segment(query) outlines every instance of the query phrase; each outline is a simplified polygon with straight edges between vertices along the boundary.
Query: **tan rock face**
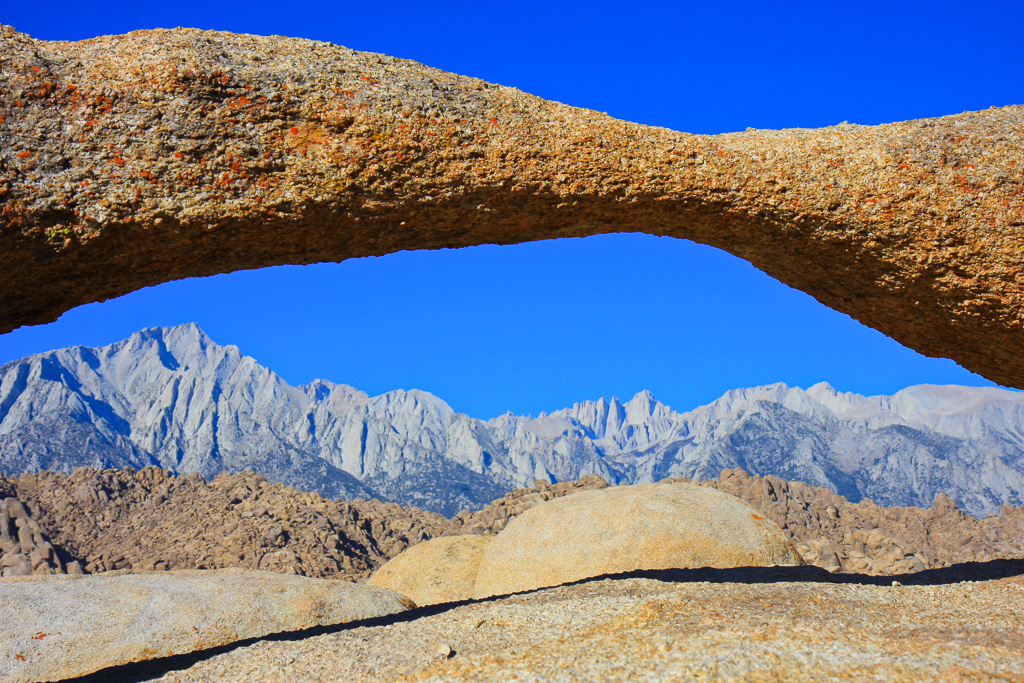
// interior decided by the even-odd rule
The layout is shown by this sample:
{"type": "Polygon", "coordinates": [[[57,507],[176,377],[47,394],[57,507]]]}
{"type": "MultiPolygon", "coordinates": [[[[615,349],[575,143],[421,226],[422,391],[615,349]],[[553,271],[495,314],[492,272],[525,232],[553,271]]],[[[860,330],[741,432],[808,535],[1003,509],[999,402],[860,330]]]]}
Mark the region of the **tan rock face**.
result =
{"type": "Polygon", "coordinates": [[[369,584],[409,597],[420,606],[465,600],[474,597],[474,588],[479,566],[485,551],[494,537],[479,535],[445,537],[429,540],[408,549],[379,568],[369,580],[369,584]]]}
{"type": "Polygon", "coordinates": [[[79,676],[105,667],[210,648],[252,637],[397,613],[410,607],[408,600],[386,590],[349,583],[245,570],[215,570],[97,576],[41,576],[7,579],[0,586],[0,653],[0,679],[12,682],[52,681],[79,676]]]}
{"type": "Polygon", "coordinates": [[[480,564],[475,589],[476,597],[499,595],[566,583],[585,578],[644,569],[801,565],[800,555],[776,526],[739,499],[716,490],[686,483],[617,487],[578,493],[536,506],[516,518],[488,545],[480,564]]]}
{"type": "Polygon", "coordinates": [[[697,136],[633,124],[410,62],[307,40],[178,29],[136,32],[73,43],[38,41],[4,26],[0,31],[0,139],[0,257],[0,331],[53,320],[66,309],[168,280],[279,264],[330,261],[407,249],[449,247],[628,231],[687,238],[728,250],[794,287],[928,355],[948,357],[1002,384],[1024,388],[1024,278],[1021,249],[1024,245],[1024,106],[872,127],[845,125],[816,130],[751,131],[715,136],[697,136]]]}

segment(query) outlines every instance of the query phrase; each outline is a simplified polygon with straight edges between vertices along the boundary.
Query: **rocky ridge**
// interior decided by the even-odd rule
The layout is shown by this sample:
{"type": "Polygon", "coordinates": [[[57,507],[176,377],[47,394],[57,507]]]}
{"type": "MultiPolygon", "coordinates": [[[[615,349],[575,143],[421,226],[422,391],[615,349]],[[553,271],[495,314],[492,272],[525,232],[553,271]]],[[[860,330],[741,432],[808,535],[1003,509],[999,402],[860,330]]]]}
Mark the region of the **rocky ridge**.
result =
{"type": "Polygon", "coordinates": [[[756,130],[705,137],[635,124],[411,62],[311,40],[183,29],[142,31],[75,42],[41,41],[4,25],[0,30],[0,330],[51,321],[66,309],[172,279],[287,263],[302,264],[413,249],[514,242],[617,231],[639,231],[693,240],[728,250],[766,272],[927,355],[947,357],[1005,386],[1024,387],[1024,304],[1020,246],[1024,239],[1022,106],[875,126],[841,125],[815,130],[756,130]]]}
{"type": "MultiPolygon", "coordinates": [[[[208,482],[198,475],[177,477],[152,466],[138,471],[77,469],[71,476],[46,472],[0,481],[15,490],[36,523],[50,531],[50,537],[66,558],[75,558],[83,571],[93,573],[127,569],[137,570],[206,569],[233,567],[268,570],[308,576],[359,579],[412,544],[444,533],[449,527],[448,520],[436,514],[373,499],[348,502],[330,500],[280,484],[273,484],[253,472],[219,476],[208,482]]],[[[33,573],[60,571],[60,564],[42,564],[33,573]]]]}
{"type": "MultiPolygon", "coordinates": [[[[157,468],[98,471],[83,467],[70,475],[47,472],[0,480],[7,510],[24,510],[28,520],[18,526],[39,530],[23,534],[33,545],[0,544],[1,575],[236,567],[267,570],[316,577],[361,580],[408,547],[434,537],[468,534],[497,534],[512,519],[540,503],[577,492],[608,487],[596,474],[574,482],[537,482],[534,487],[515,490],[479,511],[463,511],[450,520],[434,513],[375,500],[335,501],[268,481],[253,472],[219,476],[208,482],[196,475],[177,477],[157,468]]],[[[999,514],[981,520],[962,513],[948,497],[939,497],[933,509],[881,507],[870,501],[851,503],[827,489],[729,470],[717,480],[698,482],[740,497],[780,527],[807,562],[831,571],[889,575],[939,568],[965,563],[1024,557],[1024,509],[1006,505],[999,514]]]]}
{"type": "Polygon", "coordinates": [[[723,469],[734,468],[830,488],[853,502],[867,496],[884,505],[930,505],[938,492],[949,494],[963,510],[983,517],[1005,503],[1024,506],[1024,393],[995,388],[920,385],[883,397],[840,392],[824,383],[804,389],[778,384],[733,390],[707,405],[684,412],[674,411],[644,390],[625,403],[616,398],[587,401],[537,417],[508,414],[485,421],[457,412],[441,399],[426,392],[398,390],[372,397],[354,388],[321,380],[295,387],[233,346],[218,345],[194,324],[144,330],[106,347],[71,347],[27,357],[0,367],[0,471],[12,477],[45,469],[69,472],[75,467],[113,468],[159,466],[179,474],[198,473],[207,478],[252,468],[272,480],[335,499],[380,498],[453,516],[461,510],[480,508],[503,493],[537,480],[572,481],[594,473],[615,484],[649,483],[669,477],[715,479],[723,469]]]}

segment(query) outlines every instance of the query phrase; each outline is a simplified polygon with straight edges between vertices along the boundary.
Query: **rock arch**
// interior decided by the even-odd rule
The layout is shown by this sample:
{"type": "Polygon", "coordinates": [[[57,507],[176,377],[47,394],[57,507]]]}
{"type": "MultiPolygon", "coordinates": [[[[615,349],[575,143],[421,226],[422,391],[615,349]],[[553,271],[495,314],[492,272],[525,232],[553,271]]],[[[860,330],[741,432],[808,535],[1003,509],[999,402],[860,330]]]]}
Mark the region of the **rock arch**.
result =
{"type": "Polygon", "coordinates": [[[1024,209],[1024,106],[871,127],[857,125],[699,136],[629,123],[411,62],[307,40],[179,29],[144,31],[72,43],[39,41],[0,25],[0,332],[53,320],[68,308],[177,278],[289,263],[305,264],[388,252],[632,231],[687,238],[728,250],[772,275],[927,355],[949,357],[999,383],[1024,388],[1024,209]]]}

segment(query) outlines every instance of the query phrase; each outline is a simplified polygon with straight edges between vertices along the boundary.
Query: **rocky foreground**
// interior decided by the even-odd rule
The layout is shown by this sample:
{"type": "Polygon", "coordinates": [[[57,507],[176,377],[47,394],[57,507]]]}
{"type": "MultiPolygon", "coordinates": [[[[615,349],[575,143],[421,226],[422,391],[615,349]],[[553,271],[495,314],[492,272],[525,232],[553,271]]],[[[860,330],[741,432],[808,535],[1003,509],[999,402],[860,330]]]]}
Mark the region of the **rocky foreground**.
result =
{"type": "MultiPolygon", "coordinates": [[[[83,573],[240,567],[326,578],[361,580],[411,545],[440,536],[499,533],[515,517],[543,501],[608,485],[598,476],[513,491],[479,511],[463,511],[450,520],[437,514],[376,500],[336,501],[270,482],[251,472],[219,476],[208,482],[196,475],[178,477],[158,468],[111,470],[79,469],[70,475],[47,472],[0,479],[0,537],[0,573],[4,576],[55,573],[83,573]]],[[[1024,509],[1006,505],[998,515],[979,520],[963,513],[944,495],[930,508],[881,507],[869,501],[851,503],[828,490],[773,477],[751,476],[735,468],[703,484],[740,497],[778,525],[794,544],[806,562],[835,573],[898,574],[1003,558],[1024,558],[1024,509]]]]}
{"type": "MultiPolygon", "coordinates": [[[[190,647],[188,635],[161,651],[141,641],[119,659],[104,659],[111,646],[89,648],[62,607],[56,617],[41,611],[32,632],[9,628],[22,617],[4,620],[11,659],[1,662],[17,680],[51,680],[96,671],[79,680],[102,681],[681,680],[834,680],[840,678],[887,680],[1017,680],[1024,677],[1024,558],[1024,548],[1024,510],[1006,505],[1000,515],[980,520],[964,514],[942,496],[933,508],[883,508],[866,501],[854,505],[824,489],[729,469],[703,485],[739,496],[776,523],[812,566],[648,570],[598,576],[555,587],[418,608],[388,616],[389,609],[347,624],[327,615],[325,602],[303,599],[278,634],[236,616],[220,618],[207,640],[190,647]]],[[[453,519],[380,501],[333,501],[267,481],[250,472],[205,481],[199,476],[176,477],[156,468],[99,471],[82,468],[69,475],[45,473],[0,479],[0,565],[5,575],[95,572],[96,577],[31,576],[0,581],[8,603],[32,581],[47,581],[46,590],[66,590],[79,580],[177,581],[200,574],[169,570],[239,566],[274,570],[282,581],[309,581],[288,573],[359,580],[407,547],[441,536],[494,534],[542,502],[608,486],[598,477],[513,491],[481,511],[460,513],[453,519]]],[[[166,626],[166,617],[192,613],[166,606],[131,618],[172,640],[182,628],[166,626]]],[[[91,638],[110,620],[107,598],[90,605],[83,597],[91,638]]],[[[194,607],[193,593],[206,589],[202,583],[178,596],[194,607]]],[[[258,572],[271,586],[274,573],[258,572]]]]}
{"type": "Polygon", "coordinates": [[[90,680],[189,682],[208,681],[623,681],[738,680],[1016,681],[1024,678],[1024,561],[994,563],[969,568],[969,575],[992,577],[983,581],[962,581],[964,571],[938,570],[918,575],[918,585],[895,585],[892,580],[834,576],[815,568],[687,570],[598,579],[513,596],[416,610],[394,617],[232,647],[127,667],[90,680]]]}
{"type": "Polygon", "coordinates": [[[229,569],[213,571],[148,572],[94,576],[35,576],[6,579],[0,587],[0,679],[6,683],[28,683],[62,680],[123,664],[203,650],[256,637],[317,626],[330,625],[402,612],[413,605],[409,599],[391,592],[351,583],[248,570],[229,569]]]}

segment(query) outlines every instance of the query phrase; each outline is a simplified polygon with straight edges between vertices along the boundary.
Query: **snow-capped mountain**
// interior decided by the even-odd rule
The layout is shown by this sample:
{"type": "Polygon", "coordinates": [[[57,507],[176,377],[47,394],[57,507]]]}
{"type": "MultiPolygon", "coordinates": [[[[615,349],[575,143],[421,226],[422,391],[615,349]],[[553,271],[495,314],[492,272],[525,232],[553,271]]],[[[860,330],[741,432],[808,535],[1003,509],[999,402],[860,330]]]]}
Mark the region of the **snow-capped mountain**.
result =
{"type": "Polygon", "coordinates": [[[481,506],[515,486],[532,484],[535,479],[566,480],[595,472],[616,483],[650,482],[667,476],[714,477],[729,466],[830,487],[855,501],[866,496],[887,505],[930,505],[936,493],[945,492],[966,510],[981,516],[1005,503],[1024,504],[1024,393],[992,388],[921,385],[884,397],[837,392],[824,382],[805,390],[780,384],[733,390],[714,402],[685,413],[676,412],[645,391],[626,401],[598,399],[532,418],[508,414],[485,422],[454,411],[442,400],[426,392],[398,390],[373,397],[351,387],[320,380],[295,388],[233,346],[218,346],[194,324],[144,330],[123,341],[102,348],[75,347],[34,355],[0,367],[0,471],[11,476],[46,468],[67,471],[77,466],[112,467],[159,465],[179,473],[198,472],[206,476],[252,468],[271,479],[338,498],[376,496],[446,513],[481,506]]]}

